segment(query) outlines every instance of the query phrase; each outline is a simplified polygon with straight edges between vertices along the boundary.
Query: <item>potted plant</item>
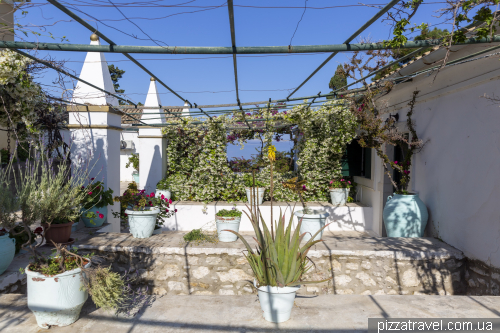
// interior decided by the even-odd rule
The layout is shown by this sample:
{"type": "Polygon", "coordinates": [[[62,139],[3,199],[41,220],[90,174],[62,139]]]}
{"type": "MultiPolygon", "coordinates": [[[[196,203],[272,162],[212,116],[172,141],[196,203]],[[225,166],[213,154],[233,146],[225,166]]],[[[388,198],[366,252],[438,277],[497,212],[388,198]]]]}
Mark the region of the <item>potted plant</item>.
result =
{"type": "Polygon", "coordinates": [[[94,182],[94,178],[91,178],[91,183],[86,186],[81,186],[81,194],[84,199],[81,211],[81,218],[86,227],[101,227],[107,218],[107,206],[113,204],[113,190],[109,188],[110,189],[105,190],[104,183],[100,181],[94,182]]]}
{"type": "Polygon", "coordinates": [[[35,229],[35,234],[44,239],[51,230],[50,225],[59,221],[71,221],[79,217],[81,204],[85,198],[81,195],[81,186],[86,182],[88,171],[84,168],[71,168],[70,163],[62,162],[56,168],[49,157],[41,151],[26,163],[26,167],[19,166],[14,172],[12,164],[0,172],[0,223],[12,231],[15,237],[25,231],[29,238],[21,247],[31,253],[30,261],[24,271],[28,275],[27,282],[28,307],[34,312],[39,327],[62,326],[69,325],[78,319],[81,309],[89,294],[93,296],[94,303],[99,307],[116,308],[123,301],[126,289],[124,280],[117,274],[106,268],[91,268],[90,256],[82,257],[60,244],[52,243],[55,248],[53,255],[47,257],[37,249],[43,242],[35,242],[30,227],[40,219],[47,227],[35,229]],[[18,219],[18,211],[20,211],[20,225],[24,229],[17,232],[15,226],[18,219]],[[2,191],[9,188],[14,187],[16,196],[9,195],[10,191],[2,191]],[[13,185],[10,180],[15,171],[17,179],[13,185]]]}
{"type": "Polygon", "coordinates": [[[215,214],[215,218],[216,222],[219,241],[224,242],[233,242],[237,240],[237,236],[234,234],[227,231],[228,230],[232,230],[238,233],[241,220],[242,212],[235,208],[228,210],[224,209],[220,210],[215,214]]]}
{"type": "Polygon", "coordinates": [[[352,186],[351,181],[343,179],[337,180],[334,179],[330,181],[330,186],[329,188],[331,199],[332,204],[336,206],[345,206],[349,196],[349,191],[352,186]]]}
{"type": "Polygon", "coordinates": [[[256,198],[256,202],[260,206],[263,202],[265,191],[265,185],[266,184],[261,181],[255,180],[255,183],[253,177],[249,174],[245,174],[243,178],[245,188],[248,202],[249,205],[254,205],[255,203],[251,202],[255,192],[256,198]]]}
{"type": "MultiPolygon", "coordinates": [[[[302,221],[298,221],[298,228],[292,232],[293,220],[293,214],[286,226],[285,217],[281,213],[276,224],[277,227],[275,237],[271,234],[258,209],[255,212],[252,206],[250,214],[245,211],[253,226],[257,243],[257,249],[256,253],[246,241],[238,232],[227,230],[240,238],[247,250],[245,256],[249,263],[255,276],[254,285],[257,290],[260,303],[264,318],[269,321],[277,323],[287,321],[290,317],[296,293],[302,284],[321,283],[330,280],[316,281],[303,281],[301,277],[314,265],[307,265],[311,261],[307,256],[309,249],[321,240],[309,239],[304,246],[299,246],[305,235],[298,234],[302,221]]],[[[317,231],[313,238],[320,233],[322,229],[317,231]]]]}
{"type": "Polygon", "coordinates": [[[164,195],[167,199],[171,199],[170,184],[167,180],[166,178],[158,182],[156,186],[156,196],[159,196],[164,195]]]}
{"type": "Polygon", "coordinates": [[[114,200],[120,202],[123,211],[117,212],[113,212],[113,215],[128,221],[129,228],[134,238],[148,238],[152,235],[155,229],[161,229],[164,219],[170,217],[177,212],[177,209],[170,209],[171,199],[168,199],[163,195],[156,197],[154,192],[146,194],[144,189],[139,191],[130,189],[130,185],[128,190],[124,192],[123,196],[115,197],[114,200]]]}
{"type": "Polygon", "coordinates": [[[42,225],[44,230],[44,234],[45,240],[47,244],[52,244],[52,242],[60,244],[64,244],[70,242],[70,238],[72,230],[72,225],[75,223],[66,218],[55,218],[50,224],[46,223],[42,223],[42,225]]]}
{"type": "Polygon", "coordinates": [[[301,222],[300,227],[300,233],[305,234],[304,241],[308,241],[315,235],[313,239],[315,241],[320,240],[322,236],[326,221],[326,219],[329,215],[328,211],[308,209],[302,195],[307,189],[305,180],[299,181],[297,176],[294,178],[290,179],[284,183],[285,187],[290,189],[298,194],[300,200],[304,210],[297,211],[294,213],[301,222]]]}
{"type": "Polygon", "coordinates": [[[139,183],[139,154],[137,153],[132,153],[130,157],[129,155],[128,161],[126,164],[126,168],[129,168],[132,164],[133,170],[134,168],[133,174],[132,172],[134,183],[135,181],[138,185],[139,183]]]}

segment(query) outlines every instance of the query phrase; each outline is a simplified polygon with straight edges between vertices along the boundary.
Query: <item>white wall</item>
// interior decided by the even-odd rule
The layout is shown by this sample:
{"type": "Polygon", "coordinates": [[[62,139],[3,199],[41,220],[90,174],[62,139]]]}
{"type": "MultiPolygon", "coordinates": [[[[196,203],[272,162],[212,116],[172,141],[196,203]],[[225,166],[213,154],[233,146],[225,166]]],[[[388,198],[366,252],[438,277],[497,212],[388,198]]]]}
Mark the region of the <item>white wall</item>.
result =
{"type": "Polygon", "coordinates": [[[121,140],[133,140],[135,147],[135,149],[120,149],[120,182],[127,181],[133,181],[132,173],[134,170],[131,165],[128,169],[124,166],[127,164],[128,160],[132,153],[137,153],[139,150],[139,141],[137,132],[127,132],[123,131],[121,134],[121,140]]]}
{"type": "Polygon", "coordinates": [[[427,142],[422,152],[413,157],[411,186],[428,207],[430,224],[427,229],[428,233],[463,251],[466,256],[483,261],[495,267],[500,267],[500,105],[480,97],[485,94],[498,96],[500,88],[500,63],[497,57],[486,59],[448,68],[442,71],[433,83],[434,76],[420,76],[411,83],[405,83],[381,102],[395,107],[392,112],[399,112],[401,123],[406,121],[407,104],[415,87],[421,90],[417,98],[414,114],[417,132],[420,138],[427,142]]]}

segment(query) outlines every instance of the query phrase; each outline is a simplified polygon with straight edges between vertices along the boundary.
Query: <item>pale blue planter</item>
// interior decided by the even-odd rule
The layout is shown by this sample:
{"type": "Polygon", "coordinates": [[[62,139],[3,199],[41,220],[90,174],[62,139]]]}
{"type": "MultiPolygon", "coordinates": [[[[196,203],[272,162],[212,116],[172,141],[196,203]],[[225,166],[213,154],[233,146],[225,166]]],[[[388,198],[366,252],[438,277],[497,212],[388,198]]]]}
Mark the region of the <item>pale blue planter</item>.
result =
{"type": "MultiPolygon", "coordinates": [[[[79,317],[81,309],[88,297],[88,292],[81,289],[82,283],[82,270],[79,268],[49,277],[36,272],[30,271],[27,266],[26,270],[27,278],[27,286],[28,308],[34,313],[38,326],[44,328],[50,328],[50,326],[68,326],[75,322],[79,317]]],[[[89,263],[84,267],[90,267],[89,263]]]]}
{"type": "Polygon", "coordinates": [[[81,209],[82,214],[81,218],[85,225],[87,227],[91,228],[100,227],[106,222],[107,218],[107,210],[108,212],[107,206],[103,207],[94,207],[87,210],[83,208],[81,209]],[[92,212],[96,213],[97,217],[97,218],[92,219],[94,223],[91,223],[91,219],[84,216],[83,215],[88,212],[92,212]],[[101,219],[97,213],[98,212],[104,215],[105,216],[101,219]]]}
{"type": "Polygon", "coordinates": [[[345,206],[348,198],[349,190],[348,188],[330,188],[330,192],[331,200],[332,204],[336,206],[345,206]]]}
{"type": "MultiPolygon", "coordinates": [[[[264,197],[265,191],[266,189],[263,187],[259,188],[256,188],[255,193],[257,197],[256,199],[257,205],[262,205],[264,197]]],[[[253,188],[246,188],[245,191],[246,189],[247,200],[249,205],[253,205],[255,202],[255,198],[253,198],[254,192],[253,188]]]]}
{"type": "Polygon", "coordinates": [[[417,194],[403,195],[395,194],[387,198],[387,202],[383,212],[383,217],[388,238],[389,237],[423,237],[425,228],[428,221],[428,213],[427,208],[417,194]]]}
{"type": "Polygon", "coordinates": [[[153,209],[143,211],[125,210],[125,212],[128,216],[128,223],[132,234],[134,238],[149,238],[153,233],[156,223],[156,217],[160,211],[157,207],[153,209]]]}
{"type": "MultiPolygon", "coordinates": [[[[306,233],[302,241],[309,241],[319,230],[325,226],[326,219],[329,215],[329,213],[325,211],[317,210],[308,210],[306,214],[301,210],[294,213],[297,217],[298,221],[302,220],[300,228],[300,234],[306,233]]],[[[317,234],[312,241],[320,240],[323,234],[323,230],[317,234]]]]}
{"type": "Polygon", "coordinates": [[[132,174],[134,182],[139,186],[139,182],[140,178],[139,177],[139,173],[137,172],[135,172],[132,174]]]}
{"type": "Polygon", "coordinates": [[[15,239],[9,237],[9,234],[7,234],[3,236],[0,236],[0,274],[4,273],[9,266],[13,260],[15,253],[15,239]]]}
{"type": "Polygon", "coordinates": [[[300,286],[288,287],[283,287],[261,286],[257,288],[256,283],[254,279],[254,285],[258,290],[259,301],[263,312],[264,319],[270,322],[277,323],[285,322],[290,319],[296,293],[299,290],[300,286]]]}
{"type": "Polygon", "coordinates": [[[239,217],[225,217],[215,216],[216,224],[217,228],[218,238],[220,242],[234,242],[239,238],[234,233],[224,230],[231,230],[239,233],[239,228],[241,220],[241,216],[239,217]]]}

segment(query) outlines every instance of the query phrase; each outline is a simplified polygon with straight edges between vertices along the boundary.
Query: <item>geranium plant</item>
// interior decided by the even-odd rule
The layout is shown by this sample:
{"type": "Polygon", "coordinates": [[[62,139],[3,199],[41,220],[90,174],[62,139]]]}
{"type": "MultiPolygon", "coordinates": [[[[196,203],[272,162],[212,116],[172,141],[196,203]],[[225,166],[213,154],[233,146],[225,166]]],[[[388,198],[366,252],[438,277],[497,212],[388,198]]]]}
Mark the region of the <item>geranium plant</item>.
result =
{"type": "Polygon", "coordinates": [[[352,181],[341,178],[343,179],[338,180],[334,179],[329,182],[330,186],[330,189],[339,188],[351,188],[352,186],[351,182],[352,181]]]}
{"type": "Polygon", "coordinates": [[[83,203],[83,208],[86,210],[96,207],[97,208],[105,207],[113,204],[113,190],[110,188],[105,191],[104,183],[100,181],[93,182],[95,178],[90,178],[91,183],[86,186],[81,186],[81,194],[84,198],[83,203]]]}

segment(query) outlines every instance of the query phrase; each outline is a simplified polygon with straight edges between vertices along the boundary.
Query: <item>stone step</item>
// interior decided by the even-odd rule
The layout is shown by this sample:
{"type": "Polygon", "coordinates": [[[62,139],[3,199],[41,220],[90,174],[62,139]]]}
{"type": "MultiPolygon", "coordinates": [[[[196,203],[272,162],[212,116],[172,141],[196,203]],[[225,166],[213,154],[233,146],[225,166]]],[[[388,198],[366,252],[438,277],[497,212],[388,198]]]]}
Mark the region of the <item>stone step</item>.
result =
{"type": "MultiPolygon", "coordinates": [[[[56,327],[50,328],[53,333],[80,332],[106,333],[111,332],[160,332],[164,333],[177,332],[189,333],[200,332],[222,333],[233,332],[316,332],[320,333],[333,332],[366,332],[369,318],[500,318],[500,297],[482,296],[469,297],[461,296],[397,296],[327,295],[311,297],[297,296],[290,320],[279,324],[270,323],[263,319],[257,295],[245,295],[243,296],[170,296],[158,297],[145,307],[134,317],[127,317],[98,309],[89,301],[83,307],[80,319],[70,326],[60,328],[56,327]]],[[[12,333],[28,333],[40,331],[34,316],[28,309],[25,295],[8,294],[0,296],[0,331],[12,333]]]]}

